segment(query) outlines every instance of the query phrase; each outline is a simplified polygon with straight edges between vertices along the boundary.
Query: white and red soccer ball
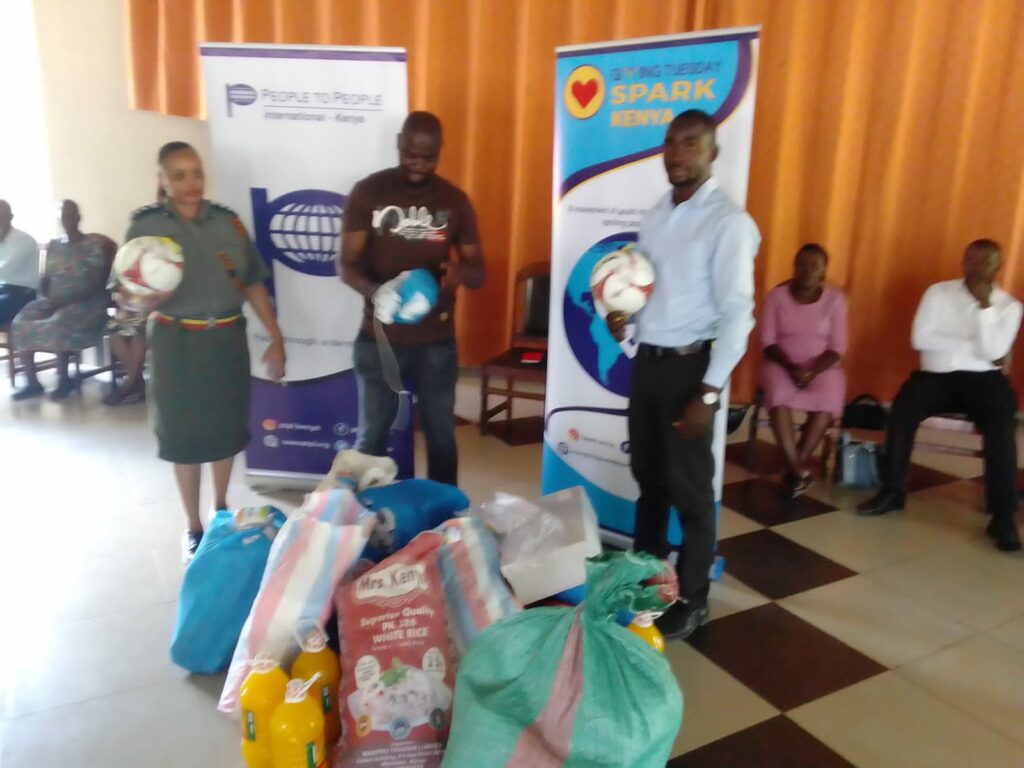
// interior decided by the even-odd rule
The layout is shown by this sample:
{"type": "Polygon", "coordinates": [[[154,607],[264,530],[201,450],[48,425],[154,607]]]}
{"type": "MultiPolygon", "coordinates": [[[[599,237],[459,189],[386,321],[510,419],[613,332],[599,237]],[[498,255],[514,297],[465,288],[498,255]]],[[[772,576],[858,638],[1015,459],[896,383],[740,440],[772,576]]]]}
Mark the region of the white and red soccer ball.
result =
{"type": "Polygon", "coordinates": [[[632,246],[628,246],[610,253],[598,261],[591,274],[590,285],[593,298],[611,312],[620,312],[630,315],[634,314],[646,305],[655,286],[655,271],[652,263],[632,246]]]}
{"type": "Polygon", "coordinates": [[[182,280],[184,266],[184,257],[180,245],[170,238],[153,236],[141,236],[128,241],[118,251],[113,262],[113,270],[121,286],[130,292],[142,294],[174,291],[182,280]]]}

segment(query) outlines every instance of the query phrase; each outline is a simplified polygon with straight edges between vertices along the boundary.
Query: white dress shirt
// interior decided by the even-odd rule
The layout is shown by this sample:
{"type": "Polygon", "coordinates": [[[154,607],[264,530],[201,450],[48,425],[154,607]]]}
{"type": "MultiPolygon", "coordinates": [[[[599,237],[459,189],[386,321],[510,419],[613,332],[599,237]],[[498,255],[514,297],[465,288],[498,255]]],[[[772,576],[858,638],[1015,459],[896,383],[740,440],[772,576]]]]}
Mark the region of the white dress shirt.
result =
{"type": "Polygon", "coordinates": [[[915,315],[912,331],[912,347],[920,353],[920,370],[940,374],[956,371],[989,371],[1001,368],[995,362],[1008,354],[1015,340],[1022,319],[1022,304],[997,286],[993,287],[988,308],[982,309],[978,301],[967,288],[963,280],[951,280],[932,285],[926,290],[915,315]]]}
{"type": "Polygon", "coordinates": [[[40,267],[38,251],[38,246],[34,238],[22,231],[12,228],[4,239],[0,241],[0,283],[20,286],[34,290],[38,289],[40,278],[40,267]]]}
{"type": "Polygon", "coordinates": [[[753,264],[761,239],[757,226],[749,214],[730,200],[719,188],[714,178],[710,178],[685,202],[674,206],[671,191],[665,194],[648,213],[640,227],[638,247],[654,264],[656,275],[655,287],[648,304],[637,316],[638,342],[663,347],[682,347],[704,340],[715,339],[704,380],[705,384],[721,389],[746,350],[749,334],[753,328],[754,288],[753,264]]]}

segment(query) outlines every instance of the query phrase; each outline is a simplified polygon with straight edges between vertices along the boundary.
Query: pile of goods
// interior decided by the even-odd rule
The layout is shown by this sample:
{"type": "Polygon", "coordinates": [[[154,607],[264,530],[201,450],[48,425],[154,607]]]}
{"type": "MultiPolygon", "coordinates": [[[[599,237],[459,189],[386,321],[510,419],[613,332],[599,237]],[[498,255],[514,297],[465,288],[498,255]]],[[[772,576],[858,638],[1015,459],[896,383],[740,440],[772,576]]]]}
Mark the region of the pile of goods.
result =
{"type": "Polygon", "coordinates": [[[454,768],[665,765],[682,719],[682,695],[661,652],[664,644],[652,620],[678,597],[673,569],[659,559],[632,553],[602,553],[594,510],[580,488],[532,501],[499,494],[493,502],[473,510],[459,489],[425,480],[396,481],[397,469],[384,460],[344,451],[317,489],[290,515],[271,507],[218,513],[185,575],[171,652],[176,664],[198,674],[228,673],[218,709],[240,721],[243,759],[250,768],[318,767],[355,768],[454,768]]]}

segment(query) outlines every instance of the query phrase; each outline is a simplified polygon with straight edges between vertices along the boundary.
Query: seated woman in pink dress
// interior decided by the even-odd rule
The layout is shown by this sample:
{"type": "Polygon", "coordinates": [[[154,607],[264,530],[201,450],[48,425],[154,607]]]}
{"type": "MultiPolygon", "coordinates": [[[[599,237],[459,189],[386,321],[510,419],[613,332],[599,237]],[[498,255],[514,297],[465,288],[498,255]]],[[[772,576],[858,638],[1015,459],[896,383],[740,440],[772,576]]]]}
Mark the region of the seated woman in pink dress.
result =
{"type": "Polygon", "coordinates": [[[808,244],[801,247],[795,258],[793,277],[772,290],[765,298],[760,325],[765,361],[762,370],[762,385],[776,440],[783,453],[788,469],[783,478],[790,496],[794,497],[803,493],[811,483],[811,476],[805,465],[835,418],[843,409],[846,390],[846,377],[840,361],[847,348],[847,318],[846,299],[842,292],[824,284],[828,255],[821,245],[808,244]],[[807,418],[798,439],[793,418],[793,410],[806,412],[807,418]]]}

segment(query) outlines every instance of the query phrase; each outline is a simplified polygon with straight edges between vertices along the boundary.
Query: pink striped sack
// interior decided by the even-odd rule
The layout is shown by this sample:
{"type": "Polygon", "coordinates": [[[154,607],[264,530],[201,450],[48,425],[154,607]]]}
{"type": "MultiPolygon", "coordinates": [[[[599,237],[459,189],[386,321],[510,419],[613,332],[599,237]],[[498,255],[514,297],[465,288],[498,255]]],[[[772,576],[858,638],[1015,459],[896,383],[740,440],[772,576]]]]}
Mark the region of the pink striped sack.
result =
{"type": "Polygon", "coordinates": [[[259,654],[268,655],[287,668],[299,651],[295,636],[295,628],[306,620],[315,620],[324,625],[331,617],[335,590],[362,554],[376,520],[375,516],[364,509],[349,489],[339,488],[330,491],[308,495],[302,507],[291,516],[279,532],[271,550],[260,588],[235,650],[218,708],[221,712],[232,714],[237,711],[239,691],[249,672],[251,661],[259,654]]]}
{"type": "Polygon", "coordinates": [[[444,536],[444,543],[439,549],[437,557],[449,623],[449,628],[457,655],[463,656],[479,633],[494,623],[520,612],[522,608],[503,579],[498,542],[495,536],[481,519],[462,517],[447,521],[435,530],[444,536]]]}

